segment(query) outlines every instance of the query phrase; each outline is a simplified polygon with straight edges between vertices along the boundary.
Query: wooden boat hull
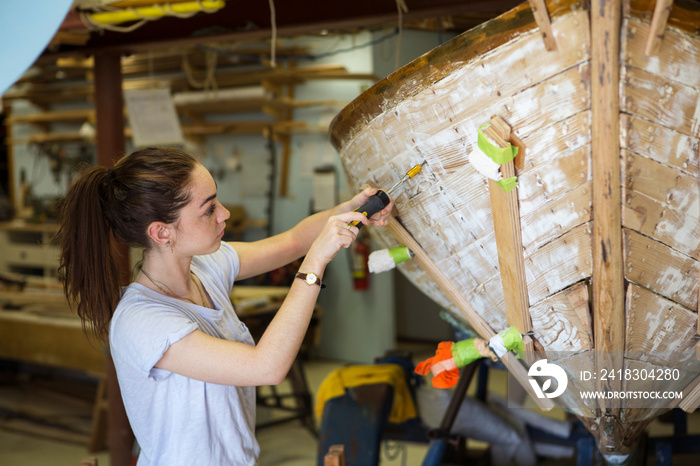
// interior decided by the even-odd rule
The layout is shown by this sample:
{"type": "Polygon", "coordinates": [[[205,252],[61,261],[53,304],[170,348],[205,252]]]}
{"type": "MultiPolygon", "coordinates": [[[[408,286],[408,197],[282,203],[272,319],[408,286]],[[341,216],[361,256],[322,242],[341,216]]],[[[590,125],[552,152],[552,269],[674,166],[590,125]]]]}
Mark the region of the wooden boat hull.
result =
{"type": "MultiPolygon", "coordinates": [[[[596,57],[596,49],[605,51],[605,36],[597,33],[592,15],[578,2],[564,0],[547,2],[557,50],[548,52],[527,3],[429,52],[377,83],[343,110],[331,124],[330,137],[341,158],[350,185],[357,190],[366,183],[390,187],[412,166],[426,161],[422,173],[394,193],[400,223],[489,328],[497,332],[513,324],[513,280],[504,270],[521,270],[524,301],[523,324],[533,331],[535,347],[548,354],[621,354],[624,368],[634,368],[637,362],[663,368],[685,363],[683,376],[663,384],[689,396],[697,383],[694,367],[697,341],[700,226],[699,152],[700,140],[700,13],[674,5],[658,53],[644,55],[654,4],[648,0],[622,2],[619,32],[619,69],[610,74],[596,57]],[[492,183],[468,161],[477,143],[477,128],[496,115],[502,118],[526,147],[522,167],[515,169],[518,185],[514,199],[515,251],[509,251],[501,230],[508,217],[494,196],[492,183]],[[600,116],[601,88],[616,95],[611,117],[600,116]],[[518,266],[503,262],[508,253],[523,262],[518,266]],[[618,79],[611,85],[600,84],[608,75],[618,79]]],[[[674,404],[657,404],[652,408],[583,406],[564,398],[565,407],[576,413],[596,436],[604,453],[626,455],[647,423],[674,404]]],[[[464,311],[418,261],[400,263],[398,269],[426,294],[456,315],[464,317],[464,311]]],[[[392,233],[372,228],[373,239],[383,248],[398,245],[392,233]]]]}

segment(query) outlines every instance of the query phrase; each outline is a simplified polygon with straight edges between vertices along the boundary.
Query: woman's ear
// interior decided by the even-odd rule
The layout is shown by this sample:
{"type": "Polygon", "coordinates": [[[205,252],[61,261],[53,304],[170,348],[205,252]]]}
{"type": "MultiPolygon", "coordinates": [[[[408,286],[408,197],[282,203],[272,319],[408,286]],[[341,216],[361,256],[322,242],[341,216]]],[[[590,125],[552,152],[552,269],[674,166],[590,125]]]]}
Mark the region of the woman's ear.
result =
{"type": "Polygon", "coordinates": [[[162,222],[152,222],[147,229],[147,233],[148,235],[154,243],[163,246],[171,242],[173,238],[171,236],[172,232],[170,226],[162,222]]]}

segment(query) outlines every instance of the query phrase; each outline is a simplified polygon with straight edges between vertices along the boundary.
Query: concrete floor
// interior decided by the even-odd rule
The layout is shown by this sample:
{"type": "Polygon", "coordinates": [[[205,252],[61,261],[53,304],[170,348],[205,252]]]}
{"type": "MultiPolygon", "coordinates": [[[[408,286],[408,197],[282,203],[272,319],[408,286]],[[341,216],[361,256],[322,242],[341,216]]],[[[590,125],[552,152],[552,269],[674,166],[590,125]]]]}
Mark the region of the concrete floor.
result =
{"type": "MultiPolygon", "coordinates": [[[[83,446],[0,429],[0,466],[77,466],[85,457],[96,456],[99,466],[109,466],[109,457],[106,451],[95,454],[88,453],[83,446]]],[[[316,465],[317,445],[316,438],[296,420],[280,425],[259,430],[257,435],[261,448],[260,466],[312,466],[316,465]]],[[[382,446],[381,461],[382,466],[420,466],[427,451],[427,445],[419,443],[393,443],[382,446]]],[[[304,368],[314,401],[317,388],[329,372],[348,363],[313,359],[306,362],[304,368]]],[[[501,371],[490,371],[489,380],[489,391],[503,392],[507,382],[505,372],[501,371]]],[[[651,435],[656,437],[674,435],[672,426],[656,420],[650,427],[651,435]]],[[[416,362],[432,355],[435,345],[419,346],[412,349],[416,362]]],[[[689,434],[700,435],[700,412],[688,416],[689,434]]],[[[685,455],[674,459],[674,465],[697,464],[700,455],[685,455]]],[[[575,464],[575,459],[571,458],[557,461],[549,460],[538,464],[575,464]]],[[[470,440],[467,444],[469,449],[484,449],[488,444],[470,440]]],[[[563,410],[554,410],[546,415],[560,420],[564,418],[563,410]]],[[[261,411],[258,416],[259,420],[268,420],[277,414],[261,411]]],[[[278,389],[283,393],[289,389],[286,381],[278,389]]],[[[473,394],[476,384],[472,383],[469,393],[473,394]]]]}

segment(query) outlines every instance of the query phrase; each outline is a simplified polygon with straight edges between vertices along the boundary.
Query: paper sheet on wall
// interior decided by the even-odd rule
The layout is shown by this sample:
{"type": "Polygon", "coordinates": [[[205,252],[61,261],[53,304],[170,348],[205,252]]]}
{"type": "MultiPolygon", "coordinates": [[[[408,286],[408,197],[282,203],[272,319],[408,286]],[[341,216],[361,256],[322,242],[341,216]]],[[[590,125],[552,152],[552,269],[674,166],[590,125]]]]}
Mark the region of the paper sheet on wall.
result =
{"type": "Polygon", "coordinates": [[[337,158],[336,153],[329,141],[319,138],[319,140],[306,140],[298,142],[295,147],[296,151],[299,155],[300,159],[300,165],[299,176],[303,179],[311,179],[316,168],[320,165],[333,165],[337,158]]]}
{"type": "Polygon", "coordinates": [[[132,139],[135,146],[140,147],[158,145],[174,145],[183,143],[183,136],[178,116],[168,89],[140,89],[138,90],[125,90],[124,92],[132,134],[132,139]]]}
{"type": "Polygon", "coordinates": [[[336,172],[333,166],[327,167],[320,167],[314,170],[313,179],[313,211],[317,212],[329,209],[337,204],[336,172]]]}

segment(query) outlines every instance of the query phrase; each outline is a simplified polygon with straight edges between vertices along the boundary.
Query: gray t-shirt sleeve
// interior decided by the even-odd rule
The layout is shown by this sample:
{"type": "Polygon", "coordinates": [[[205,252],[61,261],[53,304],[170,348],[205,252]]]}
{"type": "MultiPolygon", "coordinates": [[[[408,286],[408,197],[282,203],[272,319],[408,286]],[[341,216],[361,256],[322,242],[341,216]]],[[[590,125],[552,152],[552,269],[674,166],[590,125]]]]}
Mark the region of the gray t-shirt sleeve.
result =
{"type": "Polygon", "coordinates": [[[121,349],[120,353],[122,360],[148,377],[158,380],[168,376],[169,372],[153,368],[171,345],[198,328],[197,323],[187,318],[186,314],[177,311],[170,306],[142,301],[129,306],[115,318],[112,324],[112,345],[121,349]]]}

